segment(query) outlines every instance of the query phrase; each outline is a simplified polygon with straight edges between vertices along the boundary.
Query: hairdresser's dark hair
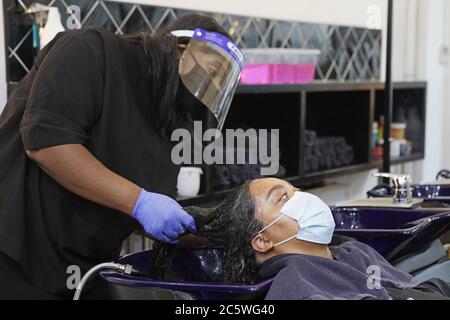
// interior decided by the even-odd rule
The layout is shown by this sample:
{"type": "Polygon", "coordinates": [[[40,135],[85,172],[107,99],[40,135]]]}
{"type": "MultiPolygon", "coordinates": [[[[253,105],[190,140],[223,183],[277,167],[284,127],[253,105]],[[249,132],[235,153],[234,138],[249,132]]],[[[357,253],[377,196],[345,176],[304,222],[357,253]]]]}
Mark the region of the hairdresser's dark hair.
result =
{"type": "Polygon", "coordinates": [[[179,53],[178,44],[187,44],[190,38],[178,38],[171,35],[169,31],[178,30],[192,30],[199,28],[218,33],[230,37],[228,33],[213,18],[199,14],[187,14],[181,16],[167,28],[160,27],[154,34],[144,33],[138,36],[134,36],[126,37],[132,42],[144,46],[148,61],[148,71],[150,79],[150,86],[149,90],[151,107],[144,110],[145,115],[162,135],[170,137],[172,131],[178,128],[184,128],[191,129],[192,124],[191,113],[201,106],[201,102],[191,95],[181,82],[178,71],[179,53]]]}
{"type": "MultiPolygon", "coordinates": [[[[227,197],[220,205],[210,208],[189,207],[185,209],[193,216],[196,221],[197,227],[197,235],[206,238],[215,244],[221,245],[224,249],[223,256],[223,260],[224,283],[246,283],[250,284],[255,283],[258,279],[258,264],[255,252],[251,245],[251,238],[260,231],[262,227],[262,223],[255,218],[255,204],[250,194],[249,185],[249,181],[231,193],[227,197]]],[[[164,280],[169,271],[171,262],[176,252],[175,246],[156,242],[154,246],[154,252],[152,270],[152,276],[156,277],[164,280]]]]}

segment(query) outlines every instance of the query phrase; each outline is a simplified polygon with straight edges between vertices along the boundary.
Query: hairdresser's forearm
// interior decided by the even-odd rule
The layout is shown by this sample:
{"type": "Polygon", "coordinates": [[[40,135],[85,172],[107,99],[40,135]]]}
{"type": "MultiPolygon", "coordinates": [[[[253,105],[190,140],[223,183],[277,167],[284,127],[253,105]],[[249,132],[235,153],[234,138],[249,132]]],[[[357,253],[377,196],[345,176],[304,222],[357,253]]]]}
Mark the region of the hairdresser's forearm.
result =
{"type": "Polygon", "coordinates": [[[131,213],[139,196],[141,188],[135,184],[116,174],[107,168],[90,153],[84,146],[77,144],[63,145],[37,150],[28,150],[27,155],[33,160],[49,175],[56,181],[68,190],[81,197],[97,203],[117,210],[127,214],[131,213]]]}

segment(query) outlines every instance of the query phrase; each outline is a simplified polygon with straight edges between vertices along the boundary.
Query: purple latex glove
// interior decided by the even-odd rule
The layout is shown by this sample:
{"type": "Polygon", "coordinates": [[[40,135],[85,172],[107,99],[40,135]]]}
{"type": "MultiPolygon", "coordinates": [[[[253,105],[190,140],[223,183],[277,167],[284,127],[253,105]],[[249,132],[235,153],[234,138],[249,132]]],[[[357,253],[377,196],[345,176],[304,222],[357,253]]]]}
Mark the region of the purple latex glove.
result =
{"type": "Polygon", "coordinates": [[[169,197],[161,194],[148,192],[142,188],[142,190],[131,215],[141,224],[146,232],[155,238],[161,241],[173,244],[178,242],[178,237],[187,231],[192,233],[196,233],[196,226],[193,217],[186,212],[176,201],[169,197]]]}

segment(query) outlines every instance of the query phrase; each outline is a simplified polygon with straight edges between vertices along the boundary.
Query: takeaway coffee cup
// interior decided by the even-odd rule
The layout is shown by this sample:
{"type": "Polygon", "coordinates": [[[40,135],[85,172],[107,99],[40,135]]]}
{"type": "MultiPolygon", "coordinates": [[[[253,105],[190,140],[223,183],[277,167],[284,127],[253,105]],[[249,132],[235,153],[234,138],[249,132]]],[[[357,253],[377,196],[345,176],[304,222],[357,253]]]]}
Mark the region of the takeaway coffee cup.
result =
{"type": "Polygon", "coordinates": [[[182,197],[194,197],[198,195],[200,188],[201,180],[201,176],[203,173],[202,169],[197,167],[182,167],[180,170],[177,183],[178,195],[182,197]]]}

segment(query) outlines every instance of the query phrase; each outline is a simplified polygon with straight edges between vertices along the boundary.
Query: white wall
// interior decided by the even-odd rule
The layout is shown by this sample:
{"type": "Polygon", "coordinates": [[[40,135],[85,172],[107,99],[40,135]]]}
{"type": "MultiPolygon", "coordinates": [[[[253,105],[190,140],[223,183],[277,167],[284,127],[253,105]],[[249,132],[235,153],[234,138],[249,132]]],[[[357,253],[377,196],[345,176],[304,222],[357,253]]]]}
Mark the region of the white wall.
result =
{"type": "Polygon", "coordinates": [[[449,78],[449,65],[441,62],[441,51],[443,46],[449,43],[450,27],[448,20],[450,7],[448,0],[430,0],[426,1],[414,0],[396,0],[396,48],[394,54],[395,80],[424,80],[428,81],[426,136],[426,145],[425,160],[406,165],[402,168],[395,168],[396,173],[402,171],[413,175],[415,182],[429,181],[433,180],[437,172],[444,167],[450,167],[450,148],[447,142],[450,132],[450,113],[448,104],[450,83],[449,78]]]}
{"type": "MultiPolygon", "coordinates": [[[[444,95],[445,95],[443,99],[444,103],[443,107],[444,113],[442,118],[443,122],[443,137],[447,137],[443,139],[443,161],[442,166],[445,168],[450,169],[450,143],[448,143],[448,137],[450,137],[450,57],[447,57],[447,63],[446,70],[444,73],[444,95]]],[[[443,41],[445,46],[450,50],[450,1],[446,0],[445,3],[445,27],[443,41]]]]}
{"type": "Polygon", "coordinates": [[[444,78],[446,67],[440,63],[440,50],[443,44],[444,20],[444,2],[449,0],[428,0],[428,8],[427,16],[428,20],[426,32],[427,36],[426,51],[426,55],[424,61],[426,65],[424,72],[425,79],[428,81],[428,95],[427,104],[428,108],[427,117],[426,144],[426,159],[423,166],[423,179],[428,180],[433,179],[436,174],[442,167],[443,151],[444,145],[443,128],[444,92],[448,90],[444,85],[444,78]]]}
{"type": "Polygon", "coordinates": [[[393,41],[395,45],[395,49],[393,53],[393,78],[395,81],[408,80],[416,80],[418,73],[418,65],[419,53],[416,49],[419,42],[421,42],[419,38],[423,33],[419,33],[418,12],[419,8],[418,3],[421,0],[395,0],[394,5],[394,30],[393,41]]]}
{"type": "Polygon", "coordinates": [[[378,183],[378,179],[371,176],[379,170],[370,170],[372,171],[348,175],[330,179],[327,182],[327,186],[308,191],[315,194],[323,199],[327,204],[335,204],[347,200],[353,200],[366,198],[366,192],[372,188],[378,183]]]}

